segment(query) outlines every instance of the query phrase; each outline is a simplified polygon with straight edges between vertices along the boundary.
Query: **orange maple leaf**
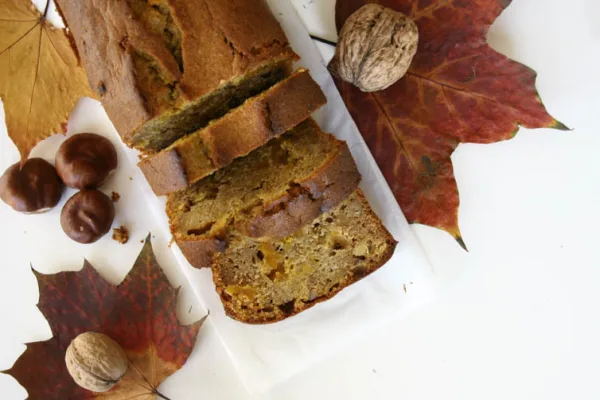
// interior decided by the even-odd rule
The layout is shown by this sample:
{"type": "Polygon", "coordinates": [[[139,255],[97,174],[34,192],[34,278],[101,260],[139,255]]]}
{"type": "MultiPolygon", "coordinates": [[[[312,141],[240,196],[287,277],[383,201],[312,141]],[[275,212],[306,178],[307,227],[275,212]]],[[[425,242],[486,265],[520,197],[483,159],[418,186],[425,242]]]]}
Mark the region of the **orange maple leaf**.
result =
{"type": "Polygon", "coordinates": [[[26,159],[37,143],[58,132],[63,132],[69,114],[78,100],[83,96],[93,97],[85,72],[81,66],[75,49],[66,30],[55,28],[46,18],[49,7],[49,0],[42,15],[29,0],[0,0],[0,97],[4,103],[8,133],[20,152],[22,162],[26,159]]]}

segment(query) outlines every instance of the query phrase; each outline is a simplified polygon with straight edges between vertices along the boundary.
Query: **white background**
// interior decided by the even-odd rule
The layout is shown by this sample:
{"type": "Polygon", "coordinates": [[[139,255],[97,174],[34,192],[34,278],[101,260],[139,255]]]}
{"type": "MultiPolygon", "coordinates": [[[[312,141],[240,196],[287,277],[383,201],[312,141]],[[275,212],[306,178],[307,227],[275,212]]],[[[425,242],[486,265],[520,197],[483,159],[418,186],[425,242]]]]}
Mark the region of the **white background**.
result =
{"type": "MultiPolygon", "coordinates": [[[[574,131],[522,130],[515,140],[492,145],[461,145],[452,157],[461,196],[460,227],[471,253],[464,253],[448,235],[430,228],[415,225],[415,230],[436,271],[442,289],[436,300],[405,319],[356,343],[351,349],[296,377],[263,397],[274,399],[397,399],[599,399],[600,366],[600,234],[600,136],[597,119],[600,114],[600,4],[595,0],[515,0],[492,28],[488,39],[494,48],[539,71],[538,88],[548,110],[574,131]]],[[[77,269],[82,265],[52,265],[39,258],[26,246],[38,220],[17,215],[0,203],[0,369],[9,368],[23,350],[22,342],[49,338],[49,330],[37,308],[37,287],[27,264],[31,261],[42,271],[77,269]]],[[[173,399],[248,399],[213,331],[203,328],[197,347],[185,368],[168,380],[163,389],[173,399]]],[[[333,0],[293,0],[311,32],[334,39],[333,0]]],[[[188,309],[195,302],[176,270],[168,272],[173,282],[184,284],[180,310],[184,322],[201,316],[188,309]]],[[[0,391],[2,399],[24,399],[25,391],[10,377],[0,374],[0,391]]],[[[143,208],[138,216],[128,214],[139,241],[152,226],[152,221],[143,220],[143,208]]],[[[111,254],[85,254],[92,261],[110,272],[111,254]]],[[[17,161],[16,151],[2,149],[1,169],[17,161]]],[[[139,248],[134,245],[119,261],[130,264],[139,248]]],[[[128,178],[125,171],[113,179],[115,185],[128,178]]],[[[168,251],[158,248],[160,260],[169,257],[168,251]]],[[[52,241],[36,237],[39,246],[52,241]]],[[[61,139],[52,139],[46,147],[59,144],[61,139]]],[[[113,270],[115,284],[123,276],[113,270]]],[[[59,220],[56,212],[42,217],[59,220]]]]}

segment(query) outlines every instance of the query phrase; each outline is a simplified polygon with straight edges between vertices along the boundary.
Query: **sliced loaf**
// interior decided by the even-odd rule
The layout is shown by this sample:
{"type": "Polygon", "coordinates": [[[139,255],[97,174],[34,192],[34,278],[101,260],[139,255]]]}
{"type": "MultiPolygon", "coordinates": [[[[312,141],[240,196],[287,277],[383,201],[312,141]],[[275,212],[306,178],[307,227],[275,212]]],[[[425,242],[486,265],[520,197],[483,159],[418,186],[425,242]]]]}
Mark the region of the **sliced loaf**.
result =
{"type": "Polygon", "coordinates": [[[163,0],[57,0],[57,6],[71,32],[92,88],[99,96],[109,116],[126,143],[145,152],[153,152],[163,149],[180,137],[196,130],[274,84],[289,74],[293,62],[297,59],[278,23],[263,0],[191,0],[185,1],[163,0]]]}
{"type": "Polygon", "coordinates": [[[213,254],[225,250],[229,236],[235,231],[253,237],[285,238],[322,213],[328,211],[355,191],[360,180],[360,176],[346,144],[321,131],[313,120],[309,119],[291,131],[271,141],[265,145],[185,190],[171,194],[168,199],[167,210],[174,239],[190,263],[197,268],[210,267],[213,254]]]}
{"type": "Polygon", "coordinates": [[[158,153],[145,158],[139,165],[155,193],[161,195],[184,189],[215,171],[228,165],[236,158],[243,156],[264,144],[271,139],[286,132],[308,118],[313,112],[326,103],[326,98],[318,85],[306,70],[301,69],[290,77],[257,96],[250,99],[221,118],[212,122],[205,128],[180,139],[167,148],[158,153]]]}
{"type": "Polygon", "coordinates": [[[212,269],[215,285],[228,315],[237,320],[248,323],[271,323],[287,318],[332,297],[346,287],[376,270],[390,259],[396,246],[396,242],[373,212],[361,191],[357,189],[350,197],[331,210],[288,237],[276,240],[257,239],[241,235],[230,239],[227,248],[223,253],[216,255],[212,269]]]}

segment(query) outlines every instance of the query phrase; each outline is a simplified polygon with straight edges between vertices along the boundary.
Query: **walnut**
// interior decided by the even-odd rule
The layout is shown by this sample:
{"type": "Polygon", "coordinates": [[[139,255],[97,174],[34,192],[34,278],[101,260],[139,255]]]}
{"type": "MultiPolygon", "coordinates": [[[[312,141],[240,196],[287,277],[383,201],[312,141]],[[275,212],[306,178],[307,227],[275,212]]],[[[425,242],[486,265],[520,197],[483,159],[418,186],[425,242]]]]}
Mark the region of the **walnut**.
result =
{"type": "Polygon", "coordinates": [[[68,371],[78,385],[93,392],[105,392],[111,389],[125,375],[129,363],[127,357],[119,344],[109,337],[99,333],[87,332],[75,337],[67,349],[65,359],[68,371]]]}
{"type": "Polygon", "coordinates": [[[411,18],[397,11],[375,4],[367,4],[350,16],[345,23],[340,33],[335,57],[331,65],[331,70],[342,79],[353,84],[365,92],[384,90],[396,82],[405,75],[417,50],[418,40],[418,27],[411,18]]]}

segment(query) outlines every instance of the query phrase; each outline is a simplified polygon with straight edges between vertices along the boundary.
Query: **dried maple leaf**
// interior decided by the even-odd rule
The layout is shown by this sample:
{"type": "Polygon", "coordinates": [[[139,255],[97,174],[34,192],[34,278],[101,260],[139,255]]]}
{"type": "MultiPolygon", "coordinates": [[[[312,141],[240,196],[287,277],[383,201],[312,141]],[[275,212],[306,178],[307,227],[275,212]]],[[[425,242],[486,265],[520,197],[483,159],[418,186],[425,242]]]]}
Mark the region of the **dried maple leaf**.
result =
{"type": "Polygon", "coordinates": [[[382,92],[364,93],[350,84],[336,79],[337,86],[348,108],[408,220],[412,223],[420,223],[446,230],[465,248],[458,226],[459,196],[450,156],[460,143],[490,143],[513,138],[520,126],[531,128],[551,127],[563,130],[567,128],[548,114],[540,99],[535,87],[536,72],[531,69],[500,54],[487,45],[486,36],[490,26],[512,0],[342,0],[336,4],[336,22],[339,30],[351,14],[367,3],[376,3],[402,12],[414,19],[419,29],[419,48],[408,73],[396,84],[382,92]]]}
{"type": "Polygon", "coordinates": [[[63,131],[70,112],[80,97],[85,96],[93,97],[86,75],[80,64],[75,50],[66,31],[54,27],[46,19],[49,6],[49,0],[43,15],[36,9],[30,0],[0,0],[0,97],[4,104],[8,134],[19,150],[23,162],[36,144],[56,132],[63,131]]]}
{"type": "Polygon", "coordinates": [[[26,350],[7,373],[16,378],[28,391],[29,399],[90,399],[98,397],[109,400],[167,398],[157,391],[157,386],[184,365],[194,346],[199,329],[204,320],[188,326],[180,326],[175,313],[177,290],[172,288],[157,262],[148,238],[131,271],[120,285],[115,286],[105,281],[87,261],[80,272],[65,272],[54,275],[42,275],[34,272],[39,282],[40,297],[39,308],[48,321],[54,337],[47,341],[28,344],[26,350]],[[77,386],[67,371],[65,360],[66,349],[72,340],[81,333],[89,331],[103,333],[117,341],[124,349],[130,361],[130,366],[125,377],[107,393],[93,393],[77,386]]]}

